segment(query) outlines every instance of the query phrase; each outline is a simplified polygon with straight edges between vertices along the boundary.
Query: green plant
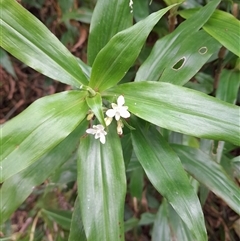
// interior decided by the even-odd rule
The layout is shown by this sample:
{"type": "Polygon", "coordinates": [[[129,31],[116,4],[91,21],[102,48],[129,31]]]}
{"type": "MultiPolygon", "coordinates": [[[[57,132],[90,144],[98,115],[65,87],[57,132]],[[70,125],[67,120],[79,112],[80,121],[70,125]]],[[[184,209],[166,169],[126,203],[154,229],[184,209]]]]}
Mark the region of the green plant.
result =
{"type": "MultiPolygon", "coordinates": [[[[197,195],[189,180],[188,173],[220,197],[235,211],[239,213],[240,200],[237,186],[220,165],[221,157],[231,158],[230,152],[239,142],[239,108],[235,106],[239,85],[239,66],[232,70],[222,69],[220,82],[216,94],[217,98],[206,94],[213,92],[207,88],[210,74],[199,72],[202,67],[211,58],[216,61],[216,54],[222,45],[234,54],[229,53],[231,61],[240,56],[239,48],[235,45],[240,39],[236,33],[240,26],[239,21],[228,13],[215,10],[221,0],[214,0],[201,9],[194,11],[184,11],[180,14],[187,19],[169,34],[157,41],[148,57],[137,70],[134,81],[130,78],[123,80],[128,83],[118,84],[133,66],[143,47],[150,32],[164,14],[169,10],[175,19],[178,5],[176,3],[151,14],[132,26],[132,1],[110,1],[98,0],[92,18],[88,46],[88,65],[73,56],[43,24],[14,0],[0,0],[1,12],[1,47],[29,66],[49,77],[73,86],[74,90],[67,91],[39,99],[19,115],[1,126],[1,195],[1,223],[5,222],[31,192],[33,187],[40,184],[69,159],[78,144],[77,172],[78,196],[72,218],[69,240],[124,240],[124,206],[126,191],[126,170],[134,157],[137,173],[142,168],[155,189],[165,198],[155,218],[153,230],[153,240],[167,240],[171,234],[167,223],[169,212],[174,234],[182,236],[187,240],[207,241],[207,235],[201,205],[197,195]],[[203,143],[214,144],[212,140],[218,141],[216,156],[212,156],[210,148],[205,148],[203,143]],[[168,238],[158,230],[160,225],[166,225],[168,238]],[[189,80],[198,73],[199,83],[194,85],[189,80]],[[223,149],[224,142],[232,144],[229,149],[223,149]],[[180,139],[173,141],[177,133],[183,133],[180,139]],[[225,93],[225,87],[234,89],[225,93]],[[184,235],[178,232],[182,226],[184,235]],[[186,85],[197,90],[181,86],[186,85]],[[124,138],[120,138],[124,131],[124,138]]],[[[132,187],[132,193],[138,196],[138,192],[132,187]]]]}

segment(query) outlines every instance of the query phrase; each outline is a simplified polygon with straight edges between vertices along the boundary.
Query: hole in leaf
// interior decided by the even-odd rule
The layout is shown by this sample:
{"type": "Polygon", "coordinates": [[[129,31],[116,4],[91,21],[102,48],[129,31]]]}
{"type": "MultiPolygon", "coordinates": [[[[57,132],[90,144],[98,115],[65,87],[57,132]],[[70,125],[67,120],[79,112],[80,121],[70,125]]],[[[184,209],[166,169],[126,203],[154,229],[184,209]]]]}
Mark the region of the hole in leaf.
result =
{"type": "Polygon", "coordinates": [[[208,48],[206,47],[201,47],[198,51],[201,55],[206,54],[208,50],[208,48]]]}
{"type": "Polygon", "coordinates": [[[186,60],[186,58],[184,57],[182,58],[176,62],[172,68],[175,70],[178,70],[182,68],[186,60]]]}

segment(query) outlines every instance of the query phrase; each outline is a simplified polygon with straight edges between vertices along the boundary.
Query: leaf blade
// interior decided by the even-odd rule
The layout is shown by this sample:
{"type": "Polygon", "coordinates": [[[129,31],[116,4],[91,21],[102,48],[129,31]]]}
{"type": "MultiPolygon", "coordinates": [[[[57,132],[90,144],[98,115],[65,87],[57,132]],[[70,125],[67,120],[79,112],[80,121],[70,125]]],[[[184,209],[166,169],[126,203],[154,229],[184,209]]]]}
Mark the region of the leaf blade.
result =
{"type": "Polygon", "coordinates": [[[235,104],[237,100],[238,91],[240,86],[240,71],[236,70],[231,70],[223,69],[220,75],[220,77],[218,87],[216,91],[216,98],[218,98],[227,102],[235,104]]]}
{"type": "Polygon", "coordinates": [[[239,206],[240,206],[239,188],[237,186],[228,176],[222,167],[211,159],[208,155],[200,150],[191,147],[176,145],[171,145],[181,160],[185,169],[200,182],[202,183],[218,196],[222,198],[236,213],[240,214],[239,206]]]}
{"type": "Polygon", "coordinates": [[[95,60],[93,64],[89,85],[96,90],[102,91],[113,86],[119,82],[123,77],[134,62],[139,54],[144,43],[151,30],[154,26],[165,13],[175,5],[173,5],[166,8],[160,10],[150,15],[145,19],[141,21],[129,28],[120,32],[113,37],[104,48],[100,51],[95,60]]]}
{"type": "Polygon", "coordinates": [[[104,119],[104,115],[102,109],[102,99],[100,94],[99,93],[95,93],[97,94],[93,97],[89,97],[89,95],[86,99],[86,101],[90,109],[95,115],[101,124],[105,127],[106,127],[106,124],[104,119]]]}
{"type": "Polygon", "coordinates": [[[143,81],[147,80],[156,81],[161,81],[173,83],[178,85],[182,85],[188,82],[190,78],[194,75],[209,58],[219,47],[215,40],[208,35],[201,31],[198,34],[198,31],[212,14],[220,1],[218,0],[213,0],[189,19],[180,24],[178,28],[170,34],[157,41],[151,53],[145,62],[140,67],[136,75],[135,81],[143,81]],[[185,61],[181,69],[174,69],[174,64],[180,60],[184,57],[185,61]],[[203,47],[205,47],[203,53],[198,51],[203,47]],[[191,59],[195,60],[192,65],[191,59]],[[171,78],[171,74],[174,74],[173,78],[171,78]],[[201,36],[201,40],[197,38],[201,36]],[[198,64],[198,58],[200,61],[198,64]]]}
{"type": "Polygon", "coordinates": [[[75,201],[74,209],[71,223],[70,232],[69,236],[68,241],[75,241],[79,240],[83,241],[87,241],[85,234],[84,229],[82,222],[80,211],[79,200],[77,195],[77,197],[75,201]]]}
{"type": "Polygon", "coordinates": [[[0,155],[1,164],[2,169],[0,182],[2,182],[11,176],[19,172],[27,167],[47,152],[49,151],[57,145],[64,139],[79,125],[86,115],[88,107],[84,100],[87,92],[71,91],[64,92],[42,98],[36,101],[23,112],[2,126],[2,149],[3,151],[0,155]],[[15,162],[21,158],[21,162],[15,162]],[[23,123],[28,121],[27,125],[23,123]]]}
{"type": "Polygon", "coordinates": [[[130,2],[127,0],[111,0],[113,1],[98,0],[96,5],[94,11],[91,22],[90,29],[88,44],[88,51],[87,49],[88,57],[88,61],[90,65],[92,65],[96,57],[99,52],[108,42],[114,35],[123,30],[131,26],[132,24],[132,14],[130,13],[130,9],[128,3],[130,2]]]}
{"type": "MultiPolygon", "coordinates": [[[[224,46],[232,52],[239,57],[240,57],[240,51],[238,46],[239,45],[235,44],[240,42],[240,38],[239,34],[237,34],[239,31],[240,25],[240,21],[232,15],[230,13],[222,11],[217,9],[212,15],[206,23],[204,24],[203,29],[209,34],[217,40],[224,46]]],[[[190,10],[186,10],[180,11],[180,15],[185,18],[187,18],[193,13],[197,10],[196,9],[192,9],[190,10]]]]}
{"type": "Polygon", "coordinates": [[[194,240],[193,236],[187,228],[186,226],[175,211],[166,200],[164,200],[161,205],[156,216],[156,217],[153,228],[153,234],[152,241],[156,241],[161,240],[170,241],[175,238],[179,240],[190,241],[194,240]]]}
{"type": "Polygon", "coordinates": [[[88,85],[88,81],[78,64],[75,58],[45,26],[36,18],[14,0],[4,1],[6,0],[1,0],[0,2],[1,14],[0,19],[1,33],[0,31],[1,41],[0,46],[24,63],[41,73],[53,79],[56,79],[64,83],[79,87],[82,84],[88,85]]]}
{"type": "Polygon", "coordinates": [[[180,160],[161,135],[153,128],[146,130],[144,123],[140,123],[140,121],[133,121],[134,125],[137,131],[132,131],[132,138],[134,150],[137,157],[153,186],[165,197],[188,227],[194,235],[197,240],[207,240],[207,236],[204,221],[203,215],[200,203],[196,195],[180,162],[180,160]]]}
{"type": "Polygon", "coordinates": [[[1,199],[0,200],[0,208],[1,218],[0,222],[5,222],[10,216],[21,204],[30,194],[35,186],[39,185],[45,181],[50,175],[53,172],[65,162],[72,154],[76,146],[79,141],[79,137],[84,133],[87,127],[87,123],[88,122],[84,121],[67,137],[53,149],[27,168],[16,174],[5,181],[1,187],[0,192],[1,199]]]}
{"type": "Polygon", "coordinates": [[[113,96],[116,94],[122,94],[125,98],[126,104],[129,108],[129,111],[139,117],[164,128],[189,135],[211,139],[224,140],[239,145],[240,140],[237,134],[239,131],[239,107],[221,101],[202,93],[183,87],[174,85],[169,83],[148,81],[141,82],[129,83],[120,85],[105,92],[104,95],[109,96],[113,96]]]}
{"type": "Polygon", "coordinates": [[[108,133],[106,143],[102,144],[92,136],[87,136],[82,139],[79,150],[78,169],[78,189],[82,219],[85,231],[86,237],[88,241],[103,240],[109,241],[116,240],[124,240],[123,229],[123,209],[126,189],[125,170],[120,141],[115,129],[110,125],[108,133]]]}

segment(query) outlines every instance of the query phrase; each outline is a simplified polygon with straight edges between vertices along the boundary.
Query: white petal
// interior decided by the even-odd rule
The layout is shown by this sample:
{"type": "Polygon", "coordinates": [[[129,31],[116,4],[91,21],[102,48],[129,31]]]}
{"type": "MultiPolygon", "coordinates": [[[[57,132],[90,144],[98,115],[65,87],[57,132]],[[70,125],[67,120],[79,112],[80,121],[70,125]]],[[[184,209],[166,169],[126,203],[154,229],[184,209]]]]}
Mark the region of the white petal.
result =
{"type": "Polygon", "coordinates": [[[113,103],[111,105],[114,110],[118,108],[119,106],[117,104],[113,103]]]}
{"type": "Polygon", "coordinates": [[[100,134],[99,132],[95,134],[95,139],[101,138],[101,132],[100,134]]]}
{"type": "Polygon", "coordinates": [[[103,131],[104,130],[104,126],[100,124],[99,123],[96,127],[99,131],[103,131]]]}
{"type": "Polygon", "coordinates": [[[128,110],[128,106],[124,106],[120,107],[121,109],[122,111],[122,109],[127,110],[128,110]]]}
{"type": "Polygon", "coordinates": [[[90,134],[94,134],[92,135],[96,134],[96,130],[92,128],[90,128],[86,130],[86,133],[90,134]]]}
{"type": "Polygon", "coordinates": [[[101,135],[100,137],[100,141],[102,144],[106,144],[105,143],[106,140],[105,135],[101,135]]]}
{"type": "Polygon", "coordinates": [[[119,106],[123,106],[125,102],[125,100],[123,96],[121,95],[120,95],[117,100],[118,107],[119,106]]]}
{"type": "Polygon", "coordinates": [[[121,109],[121,112],[120,113],[121,117],[126,118],[130,117],[130,113],[125,109],[121,109]]]}
{"type": "Polygon", "coordinates": [[[103,134],[106,135],[107,135],[107,132],[106,131],[102,131],[103,134]]]}
{"type": "Polygon", "coordinates": [[[111,109],[110,109],[106,111],[106,115],[109,117],[114,117],[116,113],[115,110],[111,109]]]}
{"type": "Polygon", "coordinates": [[[116,120],[118,121],[120,118],[120,113],[118,112],[116,112],[115,117],[116,120]]]}

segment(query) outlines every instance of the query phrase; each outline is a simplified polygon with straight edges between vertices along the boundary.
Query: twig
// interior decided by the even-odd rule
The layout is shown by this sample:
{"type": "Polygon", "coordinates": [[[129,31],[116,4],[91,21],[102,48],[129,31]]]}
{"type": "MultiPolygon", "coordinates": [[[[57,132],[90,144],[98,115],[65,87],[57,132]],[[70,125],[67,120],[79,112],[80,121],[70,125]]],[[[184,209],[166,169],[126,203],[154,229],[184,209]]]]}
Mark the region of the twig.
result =
{"type": "Polygon", "coordinates": [[[31,223],[33,219],[30,217],[28,218],[27,218],[26,222],[25,222],[19,232],[21,234],[23,234],[28,227],[31,223]]]}
{"type": "Polygon", "coordinates": [[[40,215],[41,211],[39,211],[34,219],[31,229],[29,241],[33,241],[34,239],[34,235],[37,223],[40,215]]]}

